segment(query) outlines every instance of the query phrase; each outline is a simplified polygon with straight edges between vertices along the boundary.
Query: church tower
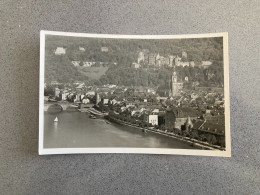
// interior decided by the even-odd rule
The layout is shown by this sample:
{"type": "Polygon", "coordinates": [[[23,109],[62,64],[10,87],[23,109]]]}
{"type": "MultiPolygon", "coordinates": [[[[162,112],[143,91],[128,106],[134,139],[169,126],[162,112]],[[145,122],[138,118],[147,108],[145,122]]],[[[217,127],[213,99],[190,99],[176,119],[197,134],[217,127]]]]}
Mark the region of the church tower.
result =
{"type": "Polygon", "coordinates": [[[172,75],[171,84],[171,96],[177,96],[178,94],[178,88],[177,75],[175,69],[175,65],[174,67],[174,71],[172,75]]]}
{"type": "Polygon", "coordinates": [[[185,123],[185,128],[188,132],[189,131],[193,128],[193,124],[189,115],[185,123]]]}

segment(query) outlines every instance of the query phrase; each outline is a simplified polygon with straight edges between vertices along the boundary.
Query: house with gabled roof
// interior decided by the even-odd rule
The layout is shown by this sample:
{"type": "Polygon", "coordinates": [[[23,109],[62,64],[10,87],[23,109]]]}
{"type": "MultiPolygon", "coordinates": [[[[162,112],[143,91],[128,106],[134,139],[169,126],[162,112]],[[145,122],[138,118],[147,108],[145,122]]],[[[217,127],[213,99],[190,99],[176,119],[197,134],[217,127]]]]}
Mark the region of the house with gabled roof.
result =
{"type": "Polygon", "coordinates": [[[199,114],[197,111],[189,107],[175,107],[171,109],[169,109],[167,110],[165,116],[165,127],[170,130],[174,128],[180,129],[184,129],[185,122],[186,122],[188,117],[190,117],[191,120],[195,120],[198,118],[199,114]]]}

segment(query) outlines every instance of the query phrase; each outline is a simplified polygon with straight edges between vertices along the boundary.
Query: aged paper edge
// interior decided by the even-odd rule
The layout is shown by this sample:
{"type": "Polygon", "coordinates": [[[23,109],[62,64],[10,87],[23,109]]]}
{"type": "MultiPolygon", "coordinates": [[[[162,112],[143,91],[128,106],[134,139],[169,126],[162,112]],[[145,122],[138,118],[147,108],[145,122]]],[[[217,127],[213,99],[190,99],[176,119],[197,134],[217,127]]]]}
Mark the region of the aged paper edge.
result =
{"type": "Polygon", "coordinates": [[[40,66],[39,79],[40,77],[39,88],[39,144],[38,149],[39,155],[64,154],[71,154],[94,153],[120,153],[143,154],[166,154],[185,155],[208,156],[231,157],[231,145],[230,122],[230,107],[229,84],[229,76],[228,43],[228,33],[226,32],[217,33],[199,34],[175,35],[127,35],[105,34],[98,34],[78,33],[66,32],[48,31],[42,30],[40,33],[40,66]],[[225,131],[226,151],[200,150],[159,148],[106,148],[101,147],[97,148],[43,148],[44,118],[44,79],[45,45],[45,35],[71,36],[76,37],[101,38],[124,39],[175,39],[198,38],[223,37],[223,47],[224,69],[224,86],[225,108],[225,131]]]}

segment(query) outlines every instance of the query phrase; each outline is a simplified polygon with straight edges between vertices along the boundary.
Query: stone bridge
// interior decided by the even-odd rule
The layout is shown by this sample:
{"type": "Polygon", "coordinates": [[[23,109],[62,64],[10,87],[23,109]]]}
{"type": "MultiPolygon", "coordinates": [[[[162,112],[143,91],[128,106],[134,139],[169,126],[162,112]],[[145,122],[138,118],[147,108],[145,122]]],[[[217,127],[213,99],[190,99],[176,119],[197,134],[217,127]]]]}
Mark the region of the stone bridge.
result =
{"type": "Polygon", "coordinates": [[[72,107],[76,108],[75,107],[73,104],[65,102],[51,102],[53,103],[48,102],[44,102],[44,111],[48,111],[48,110],[51,106],[55,107],[54,106],[58,108],[60,107],[62,111],[63,110],[67,110],[67,108],[72,107]]]}

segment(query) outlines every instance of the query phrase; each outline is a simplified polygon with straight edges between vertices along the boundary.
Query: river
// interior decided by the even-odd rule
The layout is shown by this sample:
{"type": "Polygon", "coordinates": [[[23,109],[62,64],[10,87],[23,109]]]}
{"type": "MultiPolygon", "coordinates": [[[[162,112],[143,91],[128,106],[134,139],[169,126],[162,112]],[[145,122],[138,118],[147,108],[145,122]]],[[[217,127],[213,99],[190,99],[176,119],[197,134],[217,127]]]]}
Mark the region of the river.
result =
{"type": "Polygon", "coordinates": [[[88,113],[83,113],[76,111],[72,112],[68,112],[64,111],[64,112],[53,114],[44,111],[44,148],[76,148],[99,147],[121,147],[144,148],[168,148],[191,149],[195,149],[187,143],[181,141],[176,139],[150,132],[145,133],[141,130],[136,128],[113,123],[107,123],[103,118],[97,119],[90,119],[88,113]],[[58,123],[53,121],[57,115],[58,119],[58,123]]]}

